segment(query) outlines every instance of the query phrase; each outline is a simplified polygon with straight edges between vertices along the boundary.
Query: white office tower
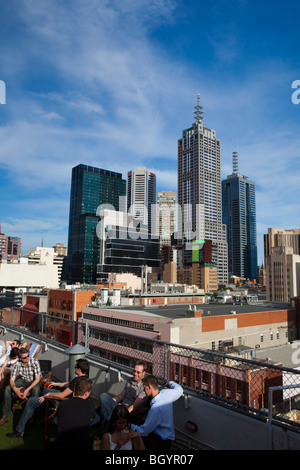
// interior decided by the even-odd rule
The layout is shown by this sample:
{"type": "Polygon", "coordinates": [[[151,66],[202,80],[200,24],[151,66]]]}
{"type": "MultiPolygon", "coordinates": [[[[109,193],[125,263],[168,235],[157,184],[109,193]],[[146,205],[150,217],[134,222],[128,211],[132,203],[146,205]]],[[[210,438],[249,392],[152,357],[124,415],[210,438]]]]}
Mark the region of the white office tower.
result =
{"type": "Polygon", "coordinates": [[[127,174],[127,213],[133,215],[135,220],[140,221],[141,225],[148,227],[148,233],[156,233],[156,213],[155,209],[156,199],[156,177],[155,173],[148,170],[144,167],[139,167],[135,170],[129,171],[127,174]]]}
{"type": "Polygon", "coordinates": [[[190,128],[183,130],[182,138],[178,140],[178,205],[181,209],[181,221],[178,215],[178,231],[179,243],[185,244],[185,270],[192,262],[191,241],[196,240],[211,240],[218,245],[218,284],[227,284],[228,276],[228,262],[226,228],[222,223],[222,200],[221,177],[221,159],[220,140],[216,138],[216,132],[206,127],[203,121],[203,109],[200,105],[200,98],[198,93],[194,114],[194,122],[190,128]]]}

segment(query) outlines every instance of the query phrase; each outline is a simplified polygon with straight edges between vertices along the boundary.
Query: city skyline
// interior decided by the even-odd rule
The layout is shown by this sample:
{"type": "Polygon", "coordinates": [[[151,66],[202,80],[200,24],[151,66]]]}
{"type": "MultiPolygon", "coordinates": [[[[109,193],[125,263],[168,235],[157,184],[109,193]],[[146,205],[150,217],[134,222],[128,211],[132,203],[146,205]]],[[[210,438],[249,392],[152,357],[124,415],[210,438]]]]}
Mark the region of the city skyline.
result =
{"type": "Polygon", "coordinates": [[[272,2],[272,9],[256,0],[245,0],[210,2],[154,0],[111,2],[78,0],[58,2],[12,0],[3,4],[1,18],[0,79],[5,85],[5,104],[0,104],[0,201],[0,220],[3,233],[22,238],[22,252],[41,244],[52,246],[59,242],[67,244],[71,174],[72,168],[80,163],[122,173],[125,178],[128,171],[142,165],[157,175],[157,191],[177,191],[177,142],[182,130],[192,125],[194,108],[198,92],[204,111],[204,124],[215,131],[221,142],[221,172],[223,181],[231,172],[232,150],[238,150],[240,166],[246,176],[256,184],[258,265],[263,261],[263,235],[269,227],[296,228],[300,226],[297,192],[299,177],[299,138],[300,106],[292,102],[293,82],[300,79],[297,45],[299,37],[297,20],[300,7],[296,1],[272,2]]]}

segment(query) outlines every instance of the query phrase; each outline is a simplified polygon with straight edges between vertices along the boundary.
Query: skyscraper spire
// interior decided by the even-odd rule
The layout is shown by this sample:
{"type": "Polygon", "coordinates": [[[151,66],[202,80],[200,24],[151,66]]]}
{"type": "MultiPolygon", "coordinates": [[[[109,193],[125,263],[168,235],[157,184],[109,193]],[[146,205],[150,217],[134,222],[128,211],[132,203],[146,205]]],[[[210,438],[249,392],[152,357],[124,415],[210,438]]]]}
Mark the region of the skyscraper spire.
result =
{"type": "Polygon", "coordinates": [[[203,117],[204,111],[203,113],[203,108],[204,107],[200,106],[200,95],[198,92],[197,97],[197,104],[194,108],[195,111],[194,112],[195,123],[199,123],[203,121],[203,117]]]}

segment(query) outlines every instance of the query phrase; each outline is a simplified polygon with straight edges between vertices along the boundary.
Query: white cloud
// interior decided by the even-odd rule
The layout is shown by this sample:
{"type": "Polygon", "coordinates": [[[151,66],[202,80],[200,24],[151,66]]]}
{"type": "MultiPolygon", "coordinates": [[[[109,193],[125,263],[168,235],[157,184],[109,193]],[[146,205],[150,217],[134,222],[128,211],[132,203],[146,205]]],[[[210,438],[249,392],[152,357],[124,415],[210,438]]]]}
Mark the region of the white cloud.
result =
{"type": "MultiPolygon", "coordinates": [[[[188,56],[184,59],[168,54],[167,46],[154,40],[155,27],[174,26],[178,18],[177,2],[164,0],[115,1],[93,0],[54,1],[14,0],[5,5],[5,13],[10,13],[11,30],[15,21],[18,26],[14,36],[4,36],[1,47],[0,58],[8,77],[6,114],[7,118],[0,128],[0,165],[27,202],[39,219],[28,217],[41,225],[47,222],[34,198],[44,204],[49,199],[48,213],[60,199],[64,201],[64,212],[69,202],[71,167],[83,163],[121,172],[125,178],[128,170],[146,162],[157,174],[158,187],[177,190],[177,141],[183,129],[191,125],[198,91],[205,111],[204,118],[205,125],[216,130],[222,146],[222,173],[225,177],[232,172],[231,164],[232,142],[237,141],[240,158],[240,172],[256,182],[258,225],[263,230],[266,222],[299,226],[299,205],[296,198],[298,183],[297,173],[293,170],[299,155],[298,122],[293,122],[289,114],[296,111],[290,100],[292,79],[296,79],[291,65],[282,58],[263,57],[240,67],[240,33],[234,20],[225,31],[206,35],[214,49],[214,57],[221,59],[210,68],[199,63],[190,63],[188,56]]],[[[202,51],[209,45],[200,43],[192,45],[202,51]]],[[[14,234],[12,221],[8,230],[14,234]]],[[[58,232],[52,224],[54,234],[58,232]]]]}

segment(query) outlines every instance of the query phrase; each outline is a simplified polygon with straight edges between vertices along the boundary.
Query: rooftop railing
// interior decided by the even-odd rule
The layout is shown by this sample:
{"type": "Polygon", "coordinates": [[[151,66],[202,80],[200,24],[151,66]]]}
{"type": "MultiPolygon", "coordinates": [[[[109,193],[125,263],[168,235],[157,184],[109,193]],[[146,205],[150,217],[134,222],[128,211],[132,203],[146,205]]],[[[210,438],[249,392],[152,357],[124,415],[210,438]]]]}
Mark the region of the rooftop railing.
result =
{"type": "Polygon", "coordinates": [[[81,344],[90,350],[89,354],[110,364],[131,370],[136,360],[143,360],[147,364],[149,372],[157,376],[162,383],[167,380],[174,380],[181,384],[186,392],[195,396],[204,397],[256,416],[258,415],[267,420],[272,411],[272,421],[276,420],[300,430],[300,370],[284,367],[279,364],[261,362],[222,352],[188,347],[159,340],[146,338],[141,334],[132,334],[132,328],[128,328],[129,332],[119,331],[117,324],[106,328],[99,322],[82,319],[76,322],[65,318],[61,315],[56,316],[19,309],[12,309],[11,314],[7,311],[2,315],[0,326],[12,326],[19,331],[26,331],[39,336],[40,340],[44,340],[49,343],[70,345],[81,344]]]}

